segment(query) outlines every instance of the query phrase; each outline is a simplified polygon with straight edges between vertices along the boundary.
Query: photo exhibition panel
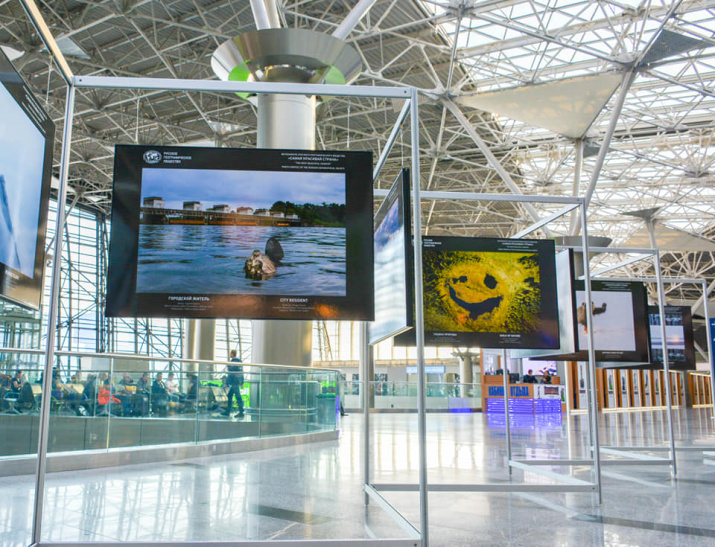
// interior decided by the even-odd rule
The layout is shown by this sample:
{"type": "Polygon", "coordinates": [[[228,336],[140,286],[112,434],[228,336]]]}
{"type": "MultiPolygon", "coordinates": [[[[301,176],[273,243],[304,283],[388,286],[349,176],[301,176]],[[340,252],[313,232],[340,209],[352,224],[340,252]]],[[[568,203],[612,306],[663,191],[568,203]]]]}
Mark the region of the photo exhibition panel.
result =
{"type": "Polygon", "coordinates": [[[0,49],[0,296],[32,309],[39,309],[42,289],[44,247],[51,180],[52,160],[55,126],[3,52],[0,49]]]}
{"type": "Polygon", "coordinates": [[[222,317],[263,319],[373,320],[372,154],[365,152],[129,146],[116,146],[107,303],[107,316],[144,317],[222,317]]]}

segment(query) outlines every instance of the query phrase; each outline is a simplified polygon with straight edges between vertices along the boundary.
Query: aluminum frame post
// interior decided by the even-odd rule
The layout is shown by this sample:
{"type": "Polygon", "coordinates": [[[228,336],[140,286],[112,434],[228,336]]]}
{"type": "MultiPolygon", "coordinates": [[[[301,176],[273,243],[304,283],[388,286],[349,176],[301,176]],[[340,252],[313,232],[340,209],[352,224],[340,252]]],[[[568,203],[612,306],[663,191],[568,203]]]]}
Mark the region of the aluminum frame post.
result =
{"type": "MultiPolygon", "coordinates": [[[[361,322],[360,335],[360,375],[363,381],[362,399],[363,401],[364,432],[363,443],[363,470],[364,486],[370,486],[370,435],[369,406],[370,398],[368,393],[369,389],[368,372],[369,368],[368,364],[369,354],[372,350],[372,346],[368,344],[368,327],[367,322],[361,322]]],[[[364,495],[365,505],[368,505],[370,496],[365,491],[364,495]]]]}
{"type": "Polygon", "coordinates": [[[585,295],[588,336],[588,353],[589,359],[588,364],[589,392],[591,400],[589,406],[590,419],[592,432],[592,446],[594,466],[594,475],[597,491],[597,495],[599,506],[602,502],[602,485],[599,438],[598,425],[598,412],[595,370],[596,366],[595,345],[593,329],[591,278],[590,271],[588,238],[587,221],[587,204],[585,200],[581,204],[580,217],[582,239],[585,295]]]}
{"type": "Polygon", "coordinates": [[[512,449],[510,423],[509,398],[509,379],[508,375],[509,373],[507,364],[508,362],[508,352],[505,348],[502,352],[502,367],[503,375],[504,397],[505,419],[505,430],[507,450],[507,466],[509,475],[512,476],[512,469],[511,465],[512,455],[512,449]]]}
{"type": "Polygon", "coordinates": [[[33,515],[32,534],[32,542],[36,544],[40,543],[44,498],[44,492],[46,469],[48,436],[52,382],[52,367],[54,360],[54,350],[57,316],[61,283],[61,267],[63,240],[62,233],[64,229],[66,217],[65,213],[70,159],[70,150],[75,99],[75,89],[74,85],[69,85],[67,91],[61,158],[59,190],[57,205],[56,237],[54,243],[54,252],[53,271],[51,283],[47,335],[45,350],[45,361],[42,390],[41,408],[38,437],[38,454],[33,515]]]}
{"type": "Polygon", "coordinates": [[[414,225],[414,263],[415,325],[416,337],[418,401],[419,477],[420,507],[420,529],[423,547],[429,546],[428,513],[427,468],[426,455],[426,407],[425,384],[424,345],[424,321],[423,298],[421,214],[420,187],[419,137],[418,103],[417,90],[412,87],[410,99],[411,105],[410,114],[411,124],[412,166],[413,221],[414,225]]]}
{"type": "Polygon", "coordinates": [[[710,362],[711,394],[711,399],[713,402],[713,420],[715,420],[715,360],[713,356],[713,350],[712,337],[710,331],[710,317],[708,305],[708,297],[709,287],[706,279],[702,280],[703,290],[703,303],[707,337],[708,358],[710,362]]]}
{"type": "Polygon", "coordinates": [[[664,385],[665,389],[670,452],[671,468],[671,473],[673,477],[677,476],[677,469],[673,422],[672,411],[672,394],[668,352],[667,345],[665,319],[665,295],[660,263],[659,251],[656,248],[653,257],[653,263],[656,275],[658,295],[658,305],[660,317],[660,329],[662,340],[664,379],[664,385]]]}

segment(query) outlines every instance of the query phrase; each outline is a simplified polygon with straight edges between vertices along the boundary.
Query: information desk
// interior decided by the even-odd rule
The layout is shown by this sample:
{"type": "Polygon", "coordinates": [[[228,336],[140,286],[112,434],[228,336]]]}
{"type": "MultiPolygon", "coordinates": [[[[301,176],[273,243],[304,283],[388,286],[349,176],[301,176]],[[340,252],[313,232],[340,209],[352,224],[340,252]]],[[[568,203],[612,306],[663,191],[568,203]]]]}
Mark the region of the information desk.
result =
{"type": "MultiPolygon", "coordinates": [[[[551,384],[537,384],[515,383],[509,384],[509,412],[517,414],[529,414],[558,413],[565,412],[564,386],[560,385],[560,377],[553,376],[551,384]]],[[[483,375],[482,393],[484,398],[483,409],[487,412],[504,413],[504,394],[503,375],[483,375]]]]}

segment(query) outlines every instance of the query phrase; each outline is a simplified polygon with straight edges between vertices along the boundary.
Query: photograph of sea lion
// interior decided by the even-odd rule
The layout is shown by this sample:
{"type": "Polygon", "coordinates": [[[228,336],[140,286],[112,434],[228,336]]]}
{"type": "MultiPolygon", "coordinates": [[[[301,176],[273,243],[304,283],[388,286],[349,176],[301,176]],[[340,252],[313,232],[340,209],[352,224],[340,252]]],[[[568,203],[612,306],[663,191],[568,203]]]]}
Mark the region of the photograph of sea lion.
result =
{"type": "Polygon", "coordinates": [[[345,174],[341,173],[265,172],[222,170],[145,168],[142,173],[141,200],[137,266],[137,293],[182,294],[217,294],[345,296],[346,290],[345,174]]]}
{"type": "Polygon", "coordinates": [[[277,238],[271,236],[266,244],[265,253],[258,250],[254,250],[251,256],[245,262],[244,269],[247,278],[257,280],[266,280],[272,277],[276,274],[277,268],[284,256],[283,250],[277,238]]]}

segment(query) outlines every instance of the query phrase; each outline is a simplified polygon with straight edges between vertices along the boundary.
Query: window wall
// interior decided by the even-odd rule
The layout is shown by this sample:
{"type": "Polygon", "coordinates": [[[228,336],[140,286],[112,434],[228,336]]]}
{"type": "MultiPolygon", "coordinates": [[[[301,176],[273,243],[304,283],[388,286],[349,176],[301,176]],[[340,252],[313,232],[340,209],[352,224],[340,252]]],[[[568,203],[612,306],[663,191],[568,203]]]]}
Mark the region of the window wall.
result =
{"type": "MultiPolygon", "coordinates": [[[[183,352],[185,321],[177,319],[133,319],[105,318],[104,313],[104,300],[108,260],[110,225],[109,219],[104,213],[74,206],[69,212],[63,234],[63,248],[59,308],[54,323],[56,327],[56,349],[63,351],[137,354],[161,357],[180,357],[183,352]]],[[[36,312],[0,300],[0,347],[42,349],[46,340],[54,243],[56,232],[57,202],[51,201],[49,214],[46,246],[47,252],[44,293],[40,311],[36,312]]],[[[357,324],[314,322],[314,360],[356,359],[359,352],[357,324]]],[[[216,323],[215,354],[217,360],[228,359],[230,349],[236,349],[244,361],[250,361],[251,347],[251,320],[221,319],[216,323]]]]}

